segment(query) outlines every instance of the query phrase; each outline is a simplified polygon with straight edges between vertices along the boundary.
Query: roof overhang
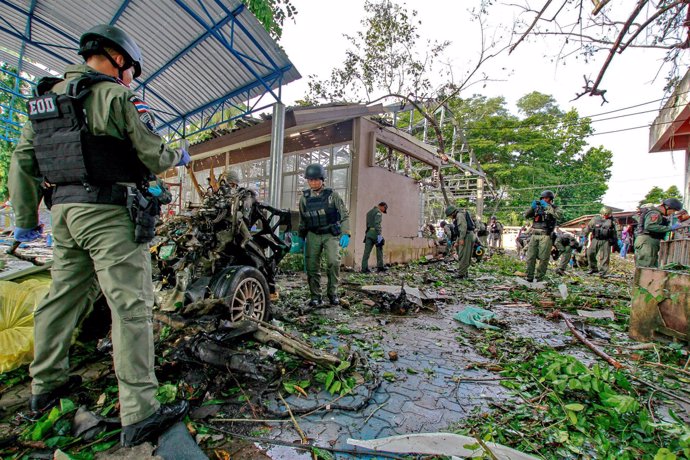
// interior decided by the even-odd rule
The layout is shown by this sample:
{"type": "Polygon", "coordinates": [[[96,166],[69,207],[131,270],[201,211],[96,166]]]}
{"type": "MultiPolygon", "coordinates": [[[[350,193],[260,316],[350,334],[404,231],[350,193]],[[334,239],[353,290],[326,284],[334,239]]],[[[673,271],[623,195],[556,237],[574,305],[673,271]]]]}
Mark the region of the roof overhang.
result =
{"type": "MultiPolygon", "coordinates": [[[[350,105],[337,105],[310,107],[296,107],[286,110],[284,128],[286,137],[292,136],[334,123],[340,122],[362,116],[380,114],[383,110],[381,104],[369,107],[357,104],[350,105]]],[[[190,151],[193,160],[201,160],[222,153],[238,150],[260,144],[269,141],[271,136],[271,120],[269,119],[255,125],[243,128],[216,138],[191,146],[190,151]]]]}
{"type": "MultiPolygon", "coordinates": [[[[172,137],[186,137],[255,111],[267,108],[281,98],[281,86],[301,77],[283,51],[239,0],[167,0],[151,1],[105,0],[86,4],[81,0],[0,0],[0,60],[18,69],[19,77],[55,75],[67,65],[82,62],[76,52],[80,35],[96,24],[113,24],[128,32],[142,49],[143,59],[142,74],[132,86],[155,112],[160,130],[172,137]]],[[[12,104],[0,112],[0,136],[15,141],[19,133],[16,125],[25,115],[12,104]]],[[[29,98],[27,91],[18,91],[19,85],[14,88],[0,88],[12,96],[12,101],[29,98]]]]}
{"type": "Polygon", "coordinates": [[[673,93],[668,100],[655,119],[650,129],[649,140],[649,152],[657,152],[677,150],[686,150],[690,144],[690,70],[676,87],[673,93]]]}

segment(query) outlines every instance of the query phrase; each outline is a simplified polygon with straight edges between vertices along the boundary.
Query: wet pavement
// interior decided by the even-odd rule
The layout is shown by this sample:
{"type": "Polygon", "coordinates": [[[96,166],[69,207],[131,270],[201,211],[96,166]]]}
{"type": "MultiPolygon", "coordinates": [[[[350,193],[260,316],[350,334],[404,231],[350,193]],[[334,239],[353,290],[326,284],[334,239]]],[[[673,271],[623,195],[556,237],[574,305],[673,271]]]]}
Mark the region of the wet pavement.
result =
{"type": "MultiPolygon", "coordinates": [[[[500,403],[513,397],[501,386],[499,373],[484,369],[493,361],[478,354],[472,342],[474,334],[481,334],[478,329],[458,323],[452,316],[472,303],[454,303],[452,299],[465,298],[462,292],[456,292],[448,302],[437,302],[438,311],[434,313],[424,310],[409,316],[392,316],[367,312],[353,316],[350,311],[334,307],[323,309],[319,313],[336,324],[347,324],[347,329],[358,332],[347,335],[346,341],[367,344],[369,354],[376,362],[378,376],[385,376],[365,407],[359,411],[327,410],[298,418],[298,424],[308,438],[317,444],[337,448],[347,448],[347,438],[370,439],[410,433],[445,431],[474,412],[488,410],[492,402],[500,403]],[[387,359],[390,351],[397,352],[398,358],[395,362],[387,359]]],[[[491,292],[491,308],[510,331],[519,336],[532,338],[555,348],[563,348],[572,343],[572,338],[565,336],[565,326],[537,316],[526,306],[517,306],[507,298],[509,292],[507,288],[491,292]]],[[[291,408],[312,407],[325,403],[335,398],[324,391],[306,398],[292,394],[286,401],[291,408]]],[[[270,438],[293,441],[299,437],[293,425],[283,424],[271,429],[270,438]]],[[[368,393],[360,387],[355,395],[338,400],[339,404],[350,403],[354,406],[359,398],[366,398],[368,393]]],[[[280,455],[273,458],[295,458],[280,455]]]]}

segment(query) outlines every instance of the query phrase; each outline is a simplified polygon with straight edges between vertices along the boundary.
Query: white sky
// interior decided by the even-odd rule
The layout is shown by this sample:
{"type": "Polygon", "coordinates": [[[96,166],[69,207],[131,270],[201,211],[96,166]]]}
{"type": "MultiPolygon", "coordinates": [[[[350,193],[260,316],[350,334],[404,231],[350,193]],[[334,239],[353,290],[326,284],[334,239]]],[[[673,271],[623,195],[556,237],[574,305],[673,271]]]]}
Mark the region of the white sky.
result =
{"type": "MultiPolygon", "coordinates": [[[[548,58],[558,50],[559,43],[534,39],[521,44],[512,55],[502,54],[483,70],[492,78],[506,81],[488,83],[484,89],[478,84],[460,95],[468,97],[477,92],[486,96],[504,96],[515,114],[513,102],[533,90],[553,95],[562,109],[576,108],[580,115],[589,116],[658,100],[663,97],[663,74],[653,83],[662,55],[660,51],[642,51],[630,49],[614,59],[600,88],[608,90],[606,94],[609,103],[601,106],[601,98],[585,96],[570,102],[581,89],[584,74],[595,77],[605,56],[601,55],[588,65],[572,58],[565,64],[556,65],[548,58]]],[[[341,64],[349,44],[343,36],[361,30],[360,20],[364,17],[364,0],[291,0],[298,10],[296,23],[287,23],[280,43],[304,78],[283,87],[283,101],[289,105],[306,94],[309,74],[325,80],[333,69],[341,64]]],[[[612,176],[604,203],[630,211],[655,184],[666,189],[673,184],[683,190],[683,152],[648,154],[649,130],[644,128],[615,133],[596,135],[588,140],[592,146],[602,145],[613,152],[612,176]]],[[[409,10],[416,9],[422,22],[420,33],[422,39],[447,40],[452,42],[445,55],[458,75],[472,67],[480,50],[479,25],[471,20],[467,9],[479,1],[473,0],[411,0],[406,3],[409,10]]],[[[619,117],[592,123],[595,130],[600,133],[650,124],[656,116],[661,102],[654,102],[635,108],[592,119],[619,117]],[[647,113],[623,117],[619,116],[642,111],[647,113]]],[[[490,21],[511,25],[515,10],[505,7],[493,8],[490,21]]]]}

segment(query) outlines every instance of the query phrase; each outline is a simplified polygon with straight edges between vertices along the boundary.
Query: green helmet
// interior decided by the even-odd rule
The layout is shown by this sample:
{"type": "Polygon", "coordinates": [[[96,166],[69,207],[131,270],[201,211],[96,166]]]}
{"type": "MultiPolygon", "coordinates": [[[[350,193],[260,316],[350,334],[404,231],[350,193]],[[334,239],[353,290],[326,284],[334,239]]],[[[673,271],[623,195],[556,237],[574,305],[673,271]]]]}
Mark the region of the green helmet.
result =
{"type": "Polygon", "coordinates": [[[679,211],[682,209],[682,203],[676,198],[669,198],[664,200],[663,200],[662,204],[667,208],[672,210],[679,211]]]}
{"type": "Polygon", "coordinates": [[[541,193],[540,197],[541,199],[546,198],[548,198],[552,200],[555,198],[555,194],[551,191],[549,190],[545,190],[541,193]]]}
{"type": "Polygon", "coordinates": [[[600,211],[600,215],[603,216],[609,216],[613,213],[612,212],[611,208],[607,206],[603,206],[600,211]]]}
{"type": "Polygon", "coordinates": [[[325,170],[323,166],[319,164],[311,164],[307,166],[304,175],[305,179],[318,179],[325,180],[326,174],[325,170]]]}
{"type": "Polygon", "coordinates": [[[238,172],[233,170],[227,170],[225,174],[225,179],[227,183],[239,185],[240,181],[240,178],[238,172]]]}
{"type": "Polygon", "coordinates": [[[446,207],[445,211],[445,215],[448,217],[452,215],[457,212],[457,208],[455,206],[451,205],[450,205],[446,207]]]}
{"type": "Polygon", "coordinates": [[[101,24],[93,27],[84,33],[80,38],[80,45],[78,53],[86,59],[93,55],[104,55],[121,72],[130,67],[134,68],[133,78],[137,78],[141,73],[142,54],[140,49],[134,40],[125,32],[117,27],[105,24],[101,24]],[[105,52],[105,47],[112,47],[122,53],[126,61],[124,67],[119,67],[108,53],[105,52]]]}

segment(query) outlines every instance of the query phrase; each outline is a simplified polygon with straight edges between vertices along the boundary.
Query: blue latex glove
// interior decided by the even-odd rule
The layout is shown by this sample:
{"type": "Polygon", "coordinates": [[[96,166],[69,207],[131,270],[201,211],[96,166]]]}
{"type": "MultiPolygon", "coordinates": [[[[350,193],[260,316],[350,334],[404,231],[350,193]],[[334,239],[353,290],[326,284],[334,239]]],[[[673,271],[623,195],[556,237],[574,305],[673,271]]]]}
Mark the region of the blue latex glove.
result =
{"type": "Polygon", "coordinates": [[[548,202],[544,201],[546,200],[541,199],[539,203],[540,203],[542,207],[546,208],[548,206],[548,202]]]}
{"type": "Polygon", "coordinates": [[[186,166],[191,160],[191,158],[187,150],[183,147],[179,149],[182,153],[182,156],[176,166],[186,166]]]}
{"type": "Polygon", "coordinates": [[[341,235],[339,243],[340,245],[344,250],[345,247],[346,249],[349,244],[349,239],[350,239],[349,235],[345,234],[344,234],[342,235],[341,235]]]}
{"type": "Polygon", "coordinates": [[[148,191],[152,196],[156,197],[160,196],[163,192],[163,191],[159,185],[157,184],[149,187],[148,186],[148,191]]]}
{"type": "Polygon", "coordinates": [[[382,235],[378,235],[377,238],[377,244],[380,244],[383,239],[383,236],[382,235]]]}
{"type": "Polygon", "coordinates": [[[673,231],[674,231],[681,227],[681,224],[679,223],[674,223],[676,224],[672,224],[670,228],[672,232],[673,231]]]}
{"type": "Polygon", "coordinates": [[[15,227],[14,232],[14,239],[21,242],[30,242],[35,240],[39,238],[42,234],[42,228],[43,227],[39,226],[34,228],[29,229],[27,228],[15,227]]]}
{"type": "Polygon", "coordinates": [[[537,200],[533,200],[531,204],[531,208],[534,209],[536,209],[538,204],[537,200]]]}

